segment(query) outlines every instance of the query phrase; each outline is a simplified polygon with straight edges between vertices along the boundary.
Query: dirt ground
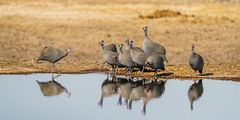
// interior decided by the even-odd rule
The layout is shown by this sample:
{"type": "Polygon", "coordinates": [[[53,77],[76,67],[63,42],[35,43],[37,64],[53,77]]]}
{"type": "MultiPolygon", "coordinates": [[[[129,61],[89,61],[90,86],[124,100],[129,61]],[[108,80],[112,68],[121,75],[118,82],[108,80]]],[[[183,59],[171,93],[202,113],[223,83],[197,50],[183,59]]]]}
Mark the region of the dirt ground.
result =
{"type": "MultiPolygon", "coordinates": [[[[136,46],[142,46],[143,35],[142,27],[149,26],[149,35],[151,39],[165,46],[168,60],[166,72],[175,73],[169,76],[182,77],[188,77],[193,75],[193,71],[187,66],[188,59],[191,51],[191,45],[195,44],[197,52],[202,55],[206,64],[204,70],[205,73],[214,73],[202,77],[206,78],[213,77],[235,77],[236,79],[240,77],[240,1],[236,0],[221,2],[217,0],[213,1],[203,0],[189,1],[165,0],[161,1],[157,0],[147,1],[149,0],[70,0],[66,1],[60,0],[41,0],[37,1],[33,0],[0,0],[0,73],[21,73],[44,72],[49,72],[51,65],[47,63],[37,64],[35,62],[44,46],[54,46],[63,50],[71,49],[71,54],[58,63],[56,70],[57,72],[74,73],[99,72],[104,72],[108,70],[106,66],[102,64],[101,54],[101,50],[98,45],[99,40],[105,40],[106,43],[123,43],[126,34],[134,42],[136,46]]],[[[153,73],[145,73],[146,76],[153,73]]],[[[139,72],[134,72],[134,74],[139,74],[139,72]]]]}

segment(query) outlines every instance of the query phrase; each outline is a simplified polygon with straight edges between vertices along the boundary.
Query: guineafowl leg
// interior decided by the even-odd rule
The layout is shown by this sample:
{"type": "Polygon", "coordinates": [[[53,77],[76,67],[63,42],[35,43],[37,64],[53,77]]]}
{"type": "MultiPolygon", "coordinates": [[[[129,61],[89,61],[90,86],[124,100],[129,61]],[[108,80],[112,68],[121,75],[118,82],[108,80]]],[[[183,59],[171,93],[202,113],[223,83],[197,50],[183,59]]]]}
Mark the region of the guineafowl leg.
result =
{"type": "Polygon", "coordinates": [[[143,73],[141,74],[143,74],[145,67],[143,65],[143,68],[141,72],[143,73]]]}
{"type": "Polygon", "coordinates": [[[144,114],[145,116],[146,112],[146,105],[148,104],[144,102],[143,109],[142,110],[142,114],[144,114]]]}
{"type": "Polygon", "coordinates": [[[154,73],[154,76],[158,76],[157,75],[158,70],[156,69],[154,73]]]}
{"type": "Polygon", "coordinates": [[[52,73],[54,73],[54,63],[52,63],[52,73]]]}
{"type": "Polygon", "coordinates": [[[122,105],[122,96],[120,94],[119,99],[117,105],[122,105]]]}
{"type": "Polygon", "coordinates": [[[125,99],[125,105],[128,105],[128,99],[125,99]]]}
{"type": "Polygon", "coordinates": [[[127,72],[129,69],[127,66],[124,71],[127,72]]]}
{"type": "Polygon", "coordinates": [[[128,105],[127,108],[128,109],[130,109],[131,111],[132,107],[132,100],[130,100],[128,105]]]}
{"type": "Polygon", "coordinates": [[[102,95],[98,104],[101,108],[103,104],[103,97],[102,95]]]}

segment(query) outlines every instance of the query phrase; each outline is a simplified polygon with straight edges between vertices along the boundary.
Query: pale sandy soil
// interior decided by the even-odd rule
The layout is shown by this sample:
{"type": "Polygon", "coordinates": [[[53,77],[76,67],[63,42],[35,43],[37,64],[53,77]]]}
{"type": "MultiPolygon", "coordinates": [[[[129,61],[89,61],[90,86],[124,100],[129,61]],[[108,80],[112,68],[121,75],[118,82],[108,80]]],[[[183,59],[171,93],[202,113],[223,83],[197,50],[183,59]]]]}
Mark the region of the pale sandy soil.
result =
{"type": "Polygon", "coordinates": [[[159,2],[156,0],[149,2],[145,0],[114,0],[68,0],[68,1],[54,0],[50,1],[46,0],[33,1],[35,0],[0,0],[0,73],[20,73],[43,72],[49,72],[49,64],[45,63],[36,65],[35,61],[43,47],[49,45],[64,49],[70,48],[73,52],[61,61],[57,66],[56,71],[63,72],[72,72],[77,73],[106,71],[107,67],[102,64],[101,54],[101,50],[98,46],[98,42],[103,39],[108,43],[123,43],[125,35],[129,36],[135,43],[136,46],[142,46],[143,35],[142,26],[149,26],[149,35],[153,40],[162,44],[167,48],[167,57],[169,61],[166,72],[174,72],[174,76],[192,76],[192,70],[186,65],[190,54],[191,44],[195,44],[197,52],[202,55],[205,60],[205,73],[215,73],[211,77],[240,77],[240,23],[240,4],[236,1],[220,3],[218,2],[194,2],[188,1],[182,2],[176,1],[170,2],[166,0],[159,2]],[[150,16],[157,10],[161,11],[166,10],[180,12],[181,15],[170,17],[164,16],[156,19],[140,18],[139,16],[150,16]]]}

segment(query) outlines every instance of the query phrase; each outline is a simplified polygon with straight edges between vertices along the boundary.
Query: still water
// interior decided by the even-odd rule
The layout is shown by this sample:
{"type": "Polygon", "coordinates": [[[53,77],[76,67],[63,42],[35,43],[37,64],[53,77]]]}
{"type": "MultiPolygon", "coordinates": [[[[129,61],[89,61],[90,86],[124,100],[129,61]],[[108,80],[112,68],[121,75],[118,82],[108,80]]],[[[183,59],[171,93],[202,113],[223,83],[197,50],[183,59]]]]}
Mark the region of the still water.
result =
{"type": "Polygon", "coordinates": [[[1,97],[0,104],[0,120],[46,120],[50,119],[61,120],[80,120],[97,119],[101,120],[108,119],[120,120],[147,119],[156,119],[173,120],[177,119],[192,120],[214,119],[219,120],[240,120],[240,83],[229,81],[205,80],[199,80],[193,81],[185,80],[181,81],[177,80],[157,81],[150,81],[142,79],[119,77],[116,78],[111,76],[107,80],[107,75],[103,74],[86,74],[76,75],[64,74],[52,81],[51,74],[34,74],[30,75],[0,75],[0,93],[1,97]],[[193,103],[191,108],[191,99],[193,103]]]}

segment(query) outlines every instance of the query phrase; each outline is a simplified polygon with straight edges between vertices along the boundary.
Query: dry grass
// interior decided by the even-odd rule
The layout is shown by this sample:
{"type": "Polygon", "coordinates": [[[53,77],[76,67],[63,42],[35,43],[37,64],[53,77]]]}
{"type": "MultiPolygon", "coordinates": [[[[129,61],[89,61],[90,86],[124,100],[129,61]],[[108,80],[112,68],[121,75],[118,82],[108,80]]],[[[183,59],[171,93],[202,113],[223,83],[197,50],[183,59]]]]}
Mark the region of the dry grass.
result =
{"type": "Polygon", "coordinates": [[[98,46],[98,41],[103,39],[108,43],[122,43],[126,34],[135,42],[137,46],[141,46],[143,37],[142,26],[149,25],[149,34],[152,39],[164,45],[167,50],[167,56],[169,60],[169,65],[179,65],[187,63],[190,52],[191,44],[196,44],[196,49],[204,58],[207,64],[240,64],[240,33],[240,9],[239,4],[225,3],[217,3],[209,2],[204,4],[200,2],[190,3],[181,3],[177,1],[170,2],[166,0],[159,2],[156,0],[149,2],[146,0],[131,0],[130,2],[126,0],[74,0],[65,1],[61,0],[54,0],[50,1],[44,0],[37,1],[29,0],[0,0],[0,26],[1,30],[0,35],[0,61],[10,63],[6,67],[14,66],[15,63],[20,65],[24,62],[32,65],[44,46],[50,45],[64,49],[70,48],[73,52],[63,61],[70,64],[91,62],[92,65],[101,60],[101,52],[98,46]],[[174,17],[163,17],[155,19],[141,19],[138,15],[150,15],[157,10],[167,10],[179,12],[182,16],[174,17]],[[107,5],[103,3],[108,2],[107,5]]]}

